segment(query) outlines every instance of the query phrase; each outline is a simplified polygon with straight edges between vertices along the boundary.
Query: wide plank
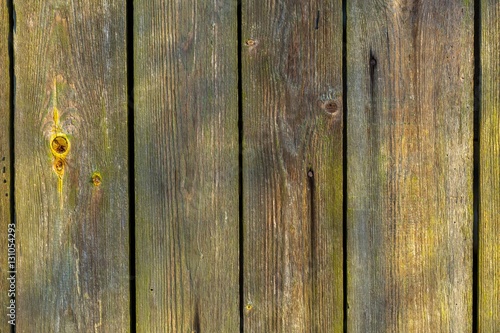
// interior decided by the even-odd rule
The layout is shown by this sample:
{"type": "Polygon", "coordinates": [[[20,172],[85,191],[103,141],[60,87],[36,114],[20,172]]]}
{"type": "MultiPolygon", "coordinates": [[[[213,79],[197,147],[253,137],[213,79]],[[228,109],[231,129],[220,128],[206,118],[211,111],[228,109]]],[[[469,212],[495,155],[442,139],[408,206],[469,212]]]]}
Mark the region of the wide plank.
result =
{"type": "Polygon", "coordinates": [[[137,332],[239,332],[239,269],[238,112],[237,1],[201,0],[173,1],[152,0],[134,2],[134,60],[135,112],[134,117],[135,151],[137,332]]]}
{"type": "Polygon", "coordinates": [[[500,233],[500,2],[493,0],[482,0],[480,11],[480,76],[481,80],[480,97],[479,152],[480,156],[479,165],[479,229],[478,294],[478,332],[495,332],[500,326],[500,245],[499,241],[500,233]]]}
{"type": "Polygon", "coordinates": [[[126,39],[125,0],[79,0],[75,1],[37,0],[29,1],[15,0],[16,19],[15,42],[15,75],[16,79],[15,114],[15,175],[16,219],[18,226],[18,315],[17,332],[125,332],[130,330],[129,271],[129,237],[127,123],[126,39]]]}
{"type": "Polygon", "coordinates": [[[245,332],[343,332],[343,179],[342,20],[342,2],[337,0],[317,1],[292,1],[258,0],[254,1],[242,1],[242,38],[241,43],[242,75],[243,179],[243,257],[244,279],[243,310],[245,332]]]}
{"type": "Polygon", "coordinates": [[[347,3],[347,108],[347,190],[348,332],[470,332],[472,328],[472,261],[473,101],[473,1],[404,1],[354,0],[347,3]]]}
{"type": "Polygon", "coordinates": [[[14,222],[11,216],[11,140],[11,136],[10,121],[12,116],[11,112],[10,97],[10,74],[9,70],[10,66],[9,51],[9,10],[7,0],[0,0],[0,172],[0,234],[1,236],[0,247],[0,287],[1,292],[0,299],[0,308],[5,311],[5,315],[0,322],[0,332],[7,332],[10,330],[8,321],[15,320],[16,311],[14,303],[11,307],[9,294],[15,292],[15,280],[10,272],[15,270],[15,244],[14,246],[15,234],[9,224],[14,222]],[[11,280],[13,284],[11,289],[11,280]]]}

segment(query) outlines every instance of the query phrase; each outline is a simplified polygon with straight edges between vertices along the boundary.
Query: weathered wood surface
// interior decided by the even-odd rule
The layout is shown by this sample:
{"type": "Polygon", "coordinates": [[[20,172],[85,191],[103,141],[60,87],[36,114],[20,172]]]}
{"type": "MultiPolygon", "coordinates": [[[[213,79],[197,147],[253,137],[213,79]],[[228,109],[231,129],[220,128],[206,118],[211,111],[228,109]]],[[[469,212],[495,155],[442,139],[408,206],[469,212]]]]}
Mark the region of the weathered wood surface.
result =
{"type": "MultiPolygon", "coordinates": [[[[238,42],[237,1],[134,1],[134,21],[136,269],[137,273],[136,304],[130,304],[127,103],[126,30],[125,0],[31,1],[14,0],[17,19],[15,34],[16,84],[15,141],[18,256],[17,331],[22,332],[130,331],[130,306],[136,306],[138,332],[236,332],[240,331],[239,272],[243,269],[242,322],[245,332],[341,332],[346,316],[348,332],[466,332],[472,330],[472,268],[473,2],[347,0],[347,46],[342,43],[342,1],[242,1],[241,30],[242,132],[238,134],[238,42]],[[342,268],[343,168],[347,168],[347,268],[342,268]],[[342,101],[342,47],[347,47],[348,101],[342,101]],[[239,212],[238,137],[242,139],[243,212],[239,212]],[[239,267],[239,213],[243,215],[243,267],[239,267]],[[347,314],[343,314],[343,269],[348,269],[347,314]],[[347,126],[347,167],[342,164],[344,122],[347,126]],[[343,103],[348,103],[348,119],[343,119],[343,103]]],[[[500,248],[498,242],[500,199],[500,118],[499,1],[483,0],[481,4],[479,155],[479,188],[478,332],[494,332],[500,325],[500,248]]],[[[10,128],[9,21],[8,0],[0,0],[0,235],[0,290],[7,291],[7,225],[11,221],[10,128]]],[[[2,291],[0,303],[5,310],[9,299],[2,291]]],[[[0,332],[9,332],[7,320],[1,320],[0,332]]]]}
{"type": "Polygon", "coordinates": [[[239,264],[238,165],[237,22],[236,1],[136,1],[134,9],[135,154],[137,321],[137,332],[239,332],[239,264]]]}
{"type": "Polygon", "coordinates": [[[343,325],[342,242],[342,171],[342,6],[340,1],[260,1],[242,1],[243,191],[244,332],[342,332],[343,325]]]}
{"type": "Polygon", "coordinates": [[[348,302],[348,332],[470,332],[472,320],[472,230],[473,81],[473,1],[416,1],[412,2],[365,0],[347,1],[347,73],[348,83],[347,148],[348,160],[347,164],[348,302]]]}
{"type": "Polygon", "coordinates": [[[479,221],[478,304],[478,332],[493,332],[499,329],[500,325],[500,245],[499,241],[500,231],[500,111],[500,2],[493,0],[483,0],[481,4],[481,19],[480,56],[481,61],[480,128],[480,139],[479,184],[480,188],[479,221]]]}
{"type": "Polygon", "coordinates": [[[127,114],[125,20],[125,1],[113,0],[86,0],[67,2],[51,0],[26,1],[16,0],[15,63],[16,88],[15,105],[15,128],[16,212],[18,227],[18,317],[17,332],[124,332],[130,330],[129,273],[129,235],[127,145],[127,114]]]}
{"type": "MultiPolygon", "coordinates": [[[[9,271],[7,254],[9,245],[8,234],[8,227],[11,222],[11,200],[10,193],[11,189],[10,150],[10,119],[11,115],[10,94],[10,83],[8,42],[9,32],[9,13],[7,4],[7,0],[0,0],[0,172],[0,234],[2,238],[0,242],[0,308],[5,310],[8,314],[7,307],[10,305],[8,293],[10,282],[6,279],[10,276],[9,271]]],[[[8,317],[5,314],[0,322],[0,332],[9,332],[8,317]]]]}

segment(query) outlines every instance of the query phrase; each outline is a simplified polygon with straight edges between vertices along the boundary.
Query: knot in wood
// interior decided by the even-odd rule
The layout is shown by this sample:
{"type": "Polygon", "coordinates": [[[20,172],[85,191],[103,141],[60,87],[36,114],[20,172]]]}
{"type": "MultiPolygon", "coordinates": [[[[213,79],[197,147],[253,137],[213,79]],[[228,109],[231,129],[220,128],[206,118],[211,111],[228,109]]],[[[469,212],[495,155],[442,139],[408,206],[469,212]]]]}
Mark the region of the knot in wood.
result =
{"type": "Polygon", "coordinates": [[[65,163],[64,159],[60,158],[61,157],[56,157],[53,164],[53,167],[56,174],[61,177],[64,173],[64,167],[65,163]]]}
{"type": "Polygon", "coordinates": [[[332,114],[338,111],[339,108],[337,103],[335,101],[331,100],[329,100],[324,103],[323,107],[325,111],[332,114]]]}
{"type": "Polygon", "coordinates": [[[57,135],[52,139],[51,144],[51,149],[54,155],[59,156],[64,156],[68,153],[69,149],[69,141],[65,135],[57,135]]]}
{"type": "Polygon", "coordinates": [[[93,185],[96,186],[96,187],[101,185],[102,183],[102,177],[99,172],[94,172],[91,177],[93,185]]]}

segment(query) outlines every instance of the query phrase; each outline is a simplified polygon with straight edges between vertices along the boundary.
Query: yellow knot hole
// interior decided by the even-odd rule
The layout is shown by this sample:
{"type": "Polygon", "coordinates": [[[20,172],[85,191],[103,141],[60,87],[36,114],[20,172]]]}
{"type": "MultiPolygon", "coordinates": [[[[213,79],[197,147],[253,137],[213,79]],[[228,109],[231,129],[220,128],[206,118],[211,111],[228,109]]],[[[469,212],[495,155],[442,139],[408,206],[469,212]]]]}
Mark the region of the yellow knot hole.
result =
{"type": "Polygon", "coordinates": [[[70,147],[69,145],[69,141],[65,135],[63,135],[59,134],[52,139],[51,144],[51,149],[54,155],[59,156],[65,156],[68,152],[70,147]]]}
{"type": "Polygon", "coordinates": [[[58,176],[62,177],[64,173],[64,167],[65,163],[63,159],[61,158],[57,158],[54,160],[53,167],[55,172],[58,176]]]}
{"type": "Polygon", "coordinates": [[[247,303],[245,307],[246,311],[249,312],[252,310],[253,306],[251,303],[247,303]]]}
{"type": "Polygon", "coordinates": [[[94,186],[100,186],[102,182],[102,177],[99,172],[94,172],[92,175],[91,180],[92,178],[92,184],[93,182],[94,186]]]}

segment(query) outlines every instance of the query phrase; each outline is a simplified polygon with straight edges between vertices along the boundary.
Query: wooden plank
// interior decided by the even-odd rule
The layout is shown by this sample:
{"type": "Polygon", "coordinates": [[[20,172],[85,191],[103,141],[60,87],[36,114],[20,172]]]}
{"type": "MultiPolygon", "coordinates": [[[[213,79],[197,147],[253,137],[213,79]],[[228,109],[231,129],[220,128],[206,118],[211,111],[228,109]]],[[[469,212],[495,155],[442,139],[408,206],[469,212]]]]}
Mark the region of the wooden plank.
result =
{"type": "Polygon", "coordinates": [[[10,256],[16,253],[11,250],[15,250],[8,235],[11,234],[15,237],[15,233],[9,233],[9,224],[14,222],[11,218],[11,178],[10,137],[11,133],[10,128],[11,111],[10,98],[10,91],[9,52],[8,48],[9,44],[9,12],[6,0],[0,0],[0,120],[0,187],[0,233],[1,237],[0,246],[0,289],[2,293],[0,296],[0,308],[5,309],[5,315],[0,322],[0,332],[7,332],[10,330],[8,320],[15,320],[15,308],[13,308],[13,317],[7,317],[10,313],[10,295],[11,291],[9,278],[11,277],[10,271],[15,270],[15,266],[9,269],[10,256]]]}
{"type": "Polygon", "coordinates": [[[15,126],[16,214],[18,226],[19,257],[18,270],[18,319],[17,332],[124,332],[130,330],[128,212],[126,50],[125,37],[125,1],[111,0],[51,1],[41,0],[31,1],[15,0],[16,17],[15,52],[16,98],[15,126]]]}
{"type": "Polygon", "coordinates": [[[137,332],[239,332],[239,249],[238,176],[237,23],[236,1],[154,1],[135,1],[134,13],[135,159],[136,225],[137,332]]]}
{"type": "Polygon", "coordinates": [[[500,327],[500,245],[498,241],[500,234],[500,98],[500,1],[484,0],[481,4],[480,15],[481,19],[480,52],[481,65],[480,124],[480,134],[479,191],[479,235],[478,290],[478,332],[494,332],[500,327]]]}
{"type": "Polygon", "coordinates": [[[342,2],[337,0],[319,1],[242,1],[243,182],[244,264],[244,331],[251,332],[343,332],[342,225],[343,186],[342,137],[343,116],[342,97],[342,2]]]}
{"type": "Polygon", "coordinates": [[[402,1],[354,0],[347,3],[347,64],[348,92],[347,163],[348,301],[348,332],[470,332],[472,327],[472,222],[473,91],[473,1],[402,1]]]}

